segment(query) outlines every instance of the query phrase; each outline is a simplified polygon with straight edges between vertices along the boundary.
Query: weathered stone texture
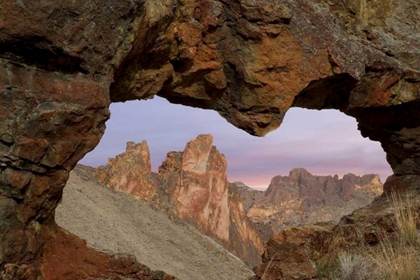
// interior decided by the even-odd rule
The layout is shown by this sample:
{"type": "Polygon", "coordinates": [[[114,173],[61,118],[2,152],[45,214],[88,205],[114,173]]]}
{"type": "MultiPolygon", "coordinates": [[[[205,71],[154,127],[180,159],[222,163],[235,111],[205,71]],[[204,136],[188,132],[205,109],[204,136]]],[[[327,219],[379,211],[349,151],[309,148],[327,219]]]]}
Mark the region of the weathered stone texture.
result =
{"type": "Polygon", "coordinates": [[[48,237],[37,228],[53,217],[54,209],[59,200],[69,171],[82,156],[95,147],[102,136],[110,102],[150,98],[157,94],[175,103],[215,110],[232,124],[254,135],[262,136],[280,125],[287,110],[292,106],[317,109],[334,108],[356,118],[363,136],[381,142],[397,180],[407,181],[404,176],[418,176],[420,172],[420,119],[418,115],[420,83],[420,48],[419,3],[415,0],[380,1],[350,0],[277,0],[178,0],[153,1],[149,0],[100,0],[49,1],[3,0],[0,5],[0,169],[1,199],[0,270],[7,264],[32,265],[40,254],[42,245],[48,237]]]}
{"type": "Polygon", "coordinates": [[[227,165],[225,157],[212,144],[214,138],[210,135],[200,135],[196,138],[188,142],[183,152],[169,152],[165,160],[159,168],[159,173],[152,173],[150,169],[150,158],[146,141],[136,144],[128,142],[126,152],[108,161],[108,165],[99,167],[96,172],[99,181],[107,187],[129,193],[141,201],[163,209],[174,219],[178,219],[193,225],[206,235],[216,238],[226,248],[244,260],[252,267],[261,263],[260,256],[263,252],[263,244],[259,235],[254,227],[247,217],[239,194],[235,185],[231,184],[227,181],[227,165]]]}
{"type": "Polygon", "coordinates": [[[384,194],[375,199],[372,204],[357,210],[351,214],[343,217],[337,225],[329,223],[323,223],[311,226],[291,227],[274,234],[267,243],[267,249],[261,265],[254,268],[254,272],[262,279],[310,279],[315,277],[317,272],[317,265],[322,266],[322,261],[335,261],[342,253],[359,253],[368,250],[382,250],[380,243],[386,234],[392,244],[397,241],[395,234],[398,230],[396,225],[395,212],[408,207],[415,213],[414,222],[419,225],[418,213],[420,212],[420,199],[414,196],[411,187],[409,192],[398,192],[400,202],[395,203],[390,196],[384,194]],[[409,196],[408,201],[404,196],[409,196]]]}
{"type": "MultiPolygon", "coordinates": [[[[353,174],[346,174],[340,180],[337,175],[333,176],[317,176],[313,175],[303,168],[297,168],[292,170],[288,176],[276,176],[272,179],[268,189],[264,192],[264,196],[254,200],[247,211],[248,218],[255,224],[259,231],[265,242],[269,240],[271,236],[287,227],[309,225],[321,222],[329,222],[338,223],[342,216],[347,215],[355,210],[368,205],[378,196],[382,194],[383,186],[379,179],[378,175],[369,174],[362,176],[357,176],[353,174]]],[[[242,197],[245,197],[252,192],[242,193],[242,197]]]]}
{"type": "Polygon", "coordinates": [[[54,210],[61,197],[62,190],[68,178],[68,173],[83,156],[97,145],[105,129],[105,122],[109,117],[109,88],[113,73],[125,57],[135,36],[141,9],[141,1],[58,1],[3,1],[0,5],[0,191],[1,196],[0,269],[8,278],[8,266],[22,272],[24,276],[9,276],[15,279],[30,279],[40,276],[38,268],[43,245],[48,241],[50,231],[44,229],[53,219],[54,210]]]}

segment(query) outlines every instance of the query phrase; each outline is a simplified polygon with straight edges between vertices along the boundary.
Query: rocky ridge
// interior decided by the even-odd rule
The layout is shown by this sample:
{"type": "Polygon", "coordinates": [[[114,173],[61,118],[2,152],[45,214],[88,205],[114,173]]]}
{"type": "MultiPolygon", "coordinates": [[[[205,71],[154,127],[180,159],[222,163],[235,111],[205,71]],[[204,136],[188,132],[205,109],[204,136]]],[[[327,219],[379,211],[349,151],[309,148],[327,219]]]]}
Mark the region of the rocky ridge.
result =
{"type": "Polygon", "coordinates": [[[6,267],[17,267],[37,278],[45,244],[51,237],[54,214],[70,172],[81,158],[97,145],[104,132],[110,103],[161,96],[174,103],[216,110],[232,124],[254,135],[262,136],[280,125],[288,109],[293,106],[316,109],[337,109],[357,119],[362,136],[381,143],[395,176],[383,186],[386,192],[399,187],[417,189],[412,183],[420,179],[420,118],[418,113],[420,82],[419,62],[420,53],[418,0],[397,0],[392,2],[355,0],[283,0],[276,2],[264,0],[175,0],[155,1],[149,0],[25,1],[3,0],[0,9],[0,222],[3,229],[0,233],[0,272],[6,272],[6,267]]]}
{"type": "MultiPolygon", "coordinates": [[[[86,166],[78,165],[71,173],[63,195],[63,199],[56,211],[57,224],[72,233],[85,240],[89,246],[103,252],[114,253],[128,253],[153,270],[162,270],[183,280],[207,280],[211,279],[230,280],[244,280],[253,276],[251,269],[235,256],[211,238],[204,235],[192,226],[182,223],[171,221],[165,212],[150,206],[125,193],[106,188],[98,182],[94,175],[94,169],[86,166]]],[[[58,262],[66,259],[62,257],[69,251],[62,248],[61,253],[56,253],[55,266],[56,270],[62,269],[58,262]]],[[[71,280],[84,278],[75,276],[79,269],[71,269],[71,263],[66,273],[72,272],[71,280]]],[[[76,260],[84,260],[75,248],[69,255],[74,255],[76,260]]],[[[93,261],[88,257],[85,262],[93,261]]],[[[155,272],[153,279],[158,279],[155,272]]],[[[66,279],[58,276],[57,280],[66,279]]]]}
{"type": "Polygon", "coordinates": [[[248,190],[241,192],[241,196],[246,200],[250,200],[247,196],[255,196],[247,212],[247,216],[256,226],[259,230],[264,240],[268,241],[271,236],[276,233],[287,227],[299,226],[315,224],[321,222],[331,222],[336,224],[344,216],[349,214],[355,210],[369,205],[373,200],[382,193],[383,187],[378,175],[365,175],[360,177],[353,174],[344,175],[340,180],[337,175],[333,176],[315,176],[304,169],[293,169],[288,176],[277,176],[272,179],[268,188],[264,193],[264,197],[248,190]]]}
{"type": "Polygon", "coordinates": [[[212,146],[213,139],[211,135],[200,135],[195,139],[190,141],[183,152],[169,152],[158,173],[151,172],[149,149],[146,142],[136,144],[129,142],[125,153],[119,155],[109,160],[107,165],[99,167],[96,171],[98,179],[104,186],[130,194],[139,200],[164,210],[174,219],[189,223],[205,234],[217,239],[223,246],[245,261],[252,267],[261,262],[260,256],[263,252],[263,244],[259,235],[253,225],[246,216],[240,196],[235,187],[227,181],[227,164],[224,156],[217,151],[216,147],[212,146]]]}

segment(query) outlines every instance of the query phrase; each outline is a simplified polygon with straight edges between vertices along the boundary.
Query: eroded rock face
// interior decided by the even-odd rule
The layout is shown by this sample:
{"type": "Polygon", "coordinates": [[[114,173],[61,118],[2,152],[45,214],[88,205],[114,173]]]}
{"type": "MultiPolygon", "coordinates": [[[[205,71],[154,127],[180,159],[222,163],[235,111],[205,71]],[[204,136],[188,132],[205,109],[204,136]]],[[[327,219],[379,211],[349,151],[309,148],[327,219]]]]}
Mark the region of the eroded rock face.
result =
{"type": "MultiPolygon", "coordinates": [[[[344,175],[341,180],[336,176],[314,176],[305,169],[302,168],[298,169],[293,169],[288,176],[277,176],[273,178],[268,188],[264,193],[264,197],[254,201],[247,212],[247,215],[250,219],[258,228],[265,241],[268,241],[272,234],[279,232],[286,227],[306,225],[322,222],[329,222],[338,223],[342,216],[347,215],[354,211],[371,203],[373,199],[381,194],[383,188],[378,175],[365,175],[360,177],[353,174],[344,175]]],[[[246,192],[241,194],[246,197],[246,192]]]]}
{"type": "MultiPolygon", "coordinates": [[[[381,241],[387,234],[391,244],[395,241],[393,234],[397,230],[394,207],[409,207],[416,213],[420,213],[420,201],[418,196],[414,198],[410,188],[410,192],[400,192],[400,201],[395,205],[390,196],[384,194],[375,199],[372,204],[355,211],[351,214],[343,217],[337,225],[325,223],[311,226],[305,226],[288,228],[273,235],[267,243],[267,250],[263,258],[263,264],[254,268],[254,272],[262,279],[310,279],[315,277],[317,272],[316,267],[324,260],[334,260],[342,253],[351,253],[361,251],[382,249],[374,247],[381,241]],[[405,195],[411,196],[409,200],[405,199],[405,195]],[[408,200],[409,205],[405,204],[408,200]]],[[[415,222],[419,224],[418,215],[416,215],[415,222]]]]}
{"type": "Polygon", "coordinates": [[[146,141],[136,144],[133,142],[127,142],[126,153],[118,155],[114,158],[110,158],[107,165],[100,168],[97,171],[98,180],[103,184],[113,189],[129,193],[145,202],[151,203],[157,194],[158,188],[156,181],[150,176],[147,176],[151,173],[150,152],[146,141]]]}
{"type": "Polygon", "coordinates": [[[260,263],[260,256],[263,251],[263,245],[259,235],[246,215],[237,187],[227,181],[227,165],[225,157],[212,144],[214,138],[210,135],[200,135],[195,139],[190,141],[183,152],[169,152],[165,160],[159,168],[159,173],[152,173],[150,169],[150,157],[146,141],[139,144],[128,142],[126,152],[108,161],[108,165],[99,167],[96,171],[99,181],[108,187],[131,194],[141,201],[164,209],[175,219],[190,223],[207,235],[218,239],[222,245],[244,260],[252,267],[260,263]]]}
{"type": "MultiPolygon", "coordinates": [[[[76,236],[64,230],[59,228],[55,225],[52,229],[52,238],[48,240],[44,252],[43,261],[40,268],[43,276],[47,279],[61,279],[65,280],[80,279],[117,279],[148,280],[176,280],[177,278],[169,275],[162,271],[151,271],[148,267],[137,262],[133,256],[128,256],[117,254],[109,256],[108,254],[101,252],[97,252],[87,246],[85,241],[80,239],[76,236]]],[[[20,279],[18,278],[28,279],[17,274],[14,279],[20,279]]]]}
{"type": "Polygon", "coordinates": [[[239,1],[193,0],[179,2],[168,0],[159,4],[148,4],[154,33],[141,32],[143,40],[138,40],[112,86],[111,101],[147,98],[155,94],[162,96],[175,103],[216,110],[232,124],[254,135],[263,135],[279,126],[287,110],[293,106],[316,109],[334,108],[356,118],[363,136],[381,142],[390,164],[397,175],[418,174],[420,169],[418,163],[418,128],[420,123],[416,115],[420,87],[419,60],[420,46],[418,16],[418,3],[414,1],[394,1],[392,5],[384,5],[379,1],[350,0],[342,1],[300,1],[284,0],[278,2],[243,0],[239,1]]]}
{"type": "Polygon", "coordinates": [[[135,36],[141,9],[141,1],[64,1],[2,1],[0,9],[0,193],[0,272],[7,266],[29,271],[25,279],[40,276],[38,269],[43,245],[48,241],[50,231],[43,229],[47,222],[54,219],[54,210],[61,197],[62,190],[68,177],[68,173],[83,156],[97,145],[105,129],[104,123],[109,117],[109,86],[112,80],[113,69],[118,67],[127,53],[135,36]]]}
{"type": "Polygon", "coordinates": [[[409,181],[420,174],[420,118],[418,113],[420,84],[419,63],[420,35],[418,0],[397,0],[391,2],[355,0],[333,1],[282,0],[275,2],[264,0],[175,0],[155,1],[149,0],[21,1],[3,0],[0,7],[0,145],[0,218],[2,230],[0,234],[0,271],[6,264],[35,266],[47,238],[46,231],[38,231],[51,219],[70,171],[82,156],[95,147],[102,136],[110,102],[149,98],[158,94],[175,103],[216,110],[232,124],[254,135],[263,135],[279,126],[287,110],[292,106],[317,109],[334,108],[356,118],[363,136],[381,142],[396,176],[395,180],[409,181]]]}
{"type": "Polygon", "coordinates": [[[263,258],[263,264],[254,268],[256,275],[268,280],[283,279],[287,280],[296,279],[310,279],[316,277],[316,267],[315,260],[327,252],[326,241],[331,239],[332,234],[331,225],[324,226],[313,225],[296,228],[289,228],[273,235],[267,243],[267,248],[266,253],[263,258]]]}

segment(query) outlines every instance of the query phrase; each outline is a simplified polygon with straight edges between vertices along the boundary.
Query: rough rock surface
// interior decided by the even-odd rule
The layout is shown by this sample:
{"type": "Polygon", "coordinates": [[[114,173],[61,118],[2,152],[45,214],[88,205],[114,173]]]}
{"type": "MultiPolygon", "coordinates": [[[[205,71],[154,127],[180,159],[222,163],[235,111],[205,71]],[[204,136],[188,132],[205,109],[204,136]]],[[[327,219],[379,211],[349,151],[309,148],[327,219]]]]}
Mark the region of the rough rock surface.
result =
{"type": "MultiPolygon", "coordinates": [[[[256,226],[263,237],[264,241],[268,241],[272,234],[279,232],[286,227],[293,226],[309,225],[321,222],[329,222],[338,223],[342,216],[349,214],[355,210],[368,205],[378,196],[382,193],[383,187],[378,175],[365,175],[360,177],[353,174],[344,175],[341,180],[336,176],[315,176],[302,168],[297,169],[293,169],[288,176],[277,176],[272,179],[268,189],[264,192],[264,197],[254,201],[247,212],[247,215],[256,226]]],[[[243,197],[248,194],[242,193],[243,197]]]]}
{"type": "MultiPolygon", "coordinates": [[[[142,280],[176,280],[177,278],[169,275],[162,271],[153,271],[145,265],[138,263],[134,257],[116,254],[109,255],[105,253],[98,252],[88,247],[85,241],[66,231],[55,226],[53,229],[52,236],[47,242],[43,257],[43,261],[40,267],[42,278],[49,279],[65,280],[84,279],[119,279],[142,280]]],[[[15,274],[15,279],[32,279],[25,275],[15,274]]]]}
{"type": "Polygon", "coordinates": [[[263,258],[263,264],[254,268],[255,273],[264,280],[275,280],[280,279],[284,280],[301,279],[310,279],[316,277],[316,261],[321,256],[325,255],[328,251],[326,244],[325,246],[326,241],[331,239],[332,234],[331,225],[326,227],[315,225],[305,226],[297,228],[288,228],[280,232],[273,235],[267,243],[266,253],[263,258]]]}
{"type": "MultiPolygon", "coordinates": [[[[253,269],[258,276],[268,280],[281,279],[289,280],[296,279],[310,279],[316,276],[316,264],[323,259],[336,258],[340,251],[348,252],[357,251],[359,249],[366,250],[366,247],[377,245],[385,233],[392,235],[396,228],[393,208],[395,207],[392,203],[390,197],[385,193],[374,200],[372,204],[357,210],[351,214],[343,217],[338,225],[329,224],[322,224],[310,226],[305,226],[293,228],[288,228],[272,236],[267,244],[267,251],[263,258],[263,264],[253,269]]],[[[415,213],[420,213],[420,200],[418,196],[412,199],[411,205],[406,207],[413,207],[415,213]]],[[[413,198],[413,193],[411,191],[406,193],[400,192],[401,198],[405,195],[409,195],[413,198]]],[[[420,226],[420,221],[417,216],[417,226],[420,226]]]]}
{"type": "Polygon", "coordinates": [[[186,146],[183,152],[169,152],[166,159],[159,168],[159,173],[152,173],[150,166],[150,156],[146,142],[136,144],[129,142],[125,153],[119,155],[114,159],[108,160],[108,165],[99,167],[96,172],[100,182],[110,188],[131,194],[139,200],[165,210],[174,219],[178,219],[193,225],[206,235],[216,238],[222,245],[245,261],[252,267],[262,262],[259,256],[263,253],[263,244],[258,233],[246,216],[239,192],[234,184],[230,184],[227,180],[227,165],[224,155],[219,153],[212,143],[214,138],[210,135],[200,135],[195,139],[190,141],[186,146]]]}
{"type": "MultiPolygon", "coordinates": [[[[183,280],[208,280],[212,279],[225,280],[246,280],[255,274],[240,259],[229,252],[211,238],[207,237],[192,226],[171,221],[166,213],[139,201],[130,195],[103,187],[94,175],[94,169],[86,166],[77,165],[70,174],[70,178],[64,190],[63,199],[56,210],[56,221],[59,226],[85,240],[89,246],[102,252],[123,253],[132,255],[141,263],[153,270],[163,270],[167,273],[183,280]]],[[[80,259],[81,254],[73,251],[68,255],[73,255],[80,259]]],[[[69,279],[76,280],[81,278],[74,277],[69,279]]],[[[62,253],[67,252],[63,248],[62,253]]]]}
{"type": "Polygon", "coordinates": [[[263,199],[264,198],[264,194],[265,192],[260,190],[254,189],[248,186],[241,182],[236,182],[232,183],[235,184],[240,194],[244,208],[244,209],[247,213],[251,207],[254,203],[263,199]]]}
{"type": "Polygon", "coordinates": [[[153,180],[152,176],[148,176],[151,172],[151,166],[149,149],[146,141],[136,144],[133,142],[127,142],[126,153],[118,155],[114,158],[109,158],[108,165],[101,167],[99,172],[97,172],[99,181],[113,189],[129,193],[145,202],[150,203],[157,194],[158,188],[155,180],[153,180]]]}
{"type": "Polygon", "coordinates": [[[418,113],[420,84],[419,64],[420,42],[419,3],[415,0],[396,0],[391,2],[356,0],[281,0],[275,2],[266,0],[123,0],[27,1],[3,0],[0,6],[0,216],[2,230],[0,234],[0,270],[4,272],[6,265],[31,268],[39,267],[43,246],[50,237],[48,230],[37,230],[50,225],[69,172],[83,156],[97,145],[103,133],[111,102],[150,98],[157,94],[175,103],[216,110],[232,124],[255,135],[262,135],[278,127],[290,106],[319,109],[334,108],[356,118],[363,136],[381,142],[397,180],[407,182],[420,174],[420,118],[418,113]]]}

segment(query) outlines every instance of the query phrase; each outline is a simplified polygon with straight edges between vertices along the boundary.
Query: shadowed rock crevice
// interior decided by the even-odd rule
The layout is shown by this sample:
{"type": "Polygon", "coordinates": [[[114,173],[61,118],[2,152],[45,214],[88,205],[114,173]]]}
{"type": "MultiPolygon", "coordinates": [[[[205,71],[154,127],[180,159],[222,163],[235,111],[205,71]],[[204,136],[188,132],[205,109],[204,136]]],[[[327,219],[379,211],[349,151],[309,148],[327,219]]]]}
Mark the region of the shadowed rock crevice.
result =
{"type": "Polygon", "coordinates": [[[87,74],[87,70],[83,69],[81,65],[83,61],[80,57],[72,57],[71,55],[64,53],[62,49],[51,47],[51,42],[48,42],[45,38],[33,36],[35,37],[29,37],[17,38],[12,41],[1,42],[0,47],[0,57],[6,59],[36,67],[48,71],[56,71],[68,74],[80,72],[86,74],[87,74]]]}
{"type": "Polygon", "coordinates": [[[324,109],[336,109],[341,110],[347,108],[349,105],[349,99],[351,92],[357,85],[357,80],[353,78],[347,73],[339,74],[322,79],[310,82],[308,86],[295,97],[292,107],[299,107],[309,109],[315,109],[319,110],[324,109]]]}
{"type": "Polygon", "coordinates": [[[399,105],[390,106],[385,108],[372,108],[352,110],[348,113],[355,116],[359,123],[359,129],[364,137],[368,137],[372,140],[376,141],[380,141],[383,148],[387,154],[387,160],[391,166],[395,175],[399,176],[406,175],[420,175],[420,143],[419,145],[420,135],[419,129],[420,123],[420,119],[416,113],[420,105],[420,102],[416,101],[399,105]]]}

